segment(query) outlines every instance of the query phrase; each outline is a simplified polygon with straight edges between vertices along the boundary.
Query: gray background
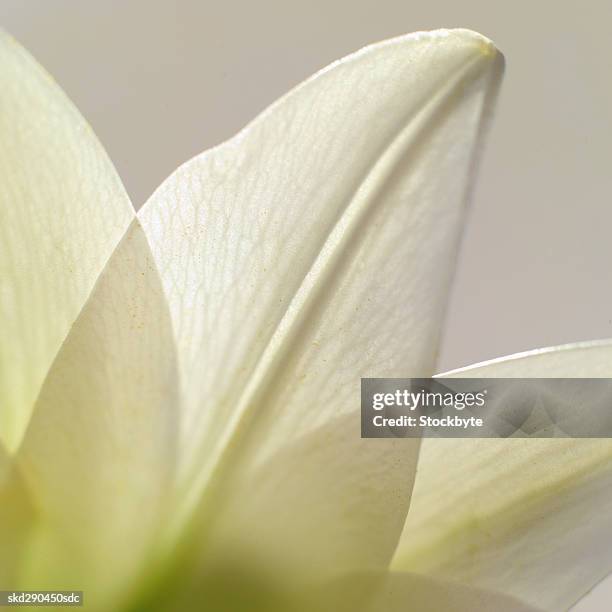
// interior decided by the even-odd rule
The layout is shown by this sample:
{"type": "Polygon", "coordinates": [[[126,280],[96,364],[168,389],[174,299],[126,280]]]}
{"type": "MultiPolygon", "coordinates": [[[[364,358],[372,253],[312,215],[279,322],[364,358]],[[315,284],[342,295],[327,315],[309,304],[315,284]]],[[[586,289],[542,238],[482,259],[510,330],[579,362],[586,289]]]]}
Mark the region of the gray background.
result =
{"type": "MultiPolygon", "coordinates": [[[[4,0],[0,6],[0,24],[25,44],[59,81],[95,129],[113,159],[137,207],[180,162],[229,137],[278,96],[327,63],[372,42],[414,30],[456,26],[473,28],[492,38],[507,56],[507,71],[462,250],[440,360],[441,370],[542,345],[612,336],[612,286],[609,279],[612,177],[609,164],[612,157],[612,3],[603,0],[590,2],[461,0],[409,2],[405,0],[275,2],[260,0],[256,2],[4,0]]],[[[612,588],[601,588],[581,604],[579,610],[609,609],[612,588]]]]}

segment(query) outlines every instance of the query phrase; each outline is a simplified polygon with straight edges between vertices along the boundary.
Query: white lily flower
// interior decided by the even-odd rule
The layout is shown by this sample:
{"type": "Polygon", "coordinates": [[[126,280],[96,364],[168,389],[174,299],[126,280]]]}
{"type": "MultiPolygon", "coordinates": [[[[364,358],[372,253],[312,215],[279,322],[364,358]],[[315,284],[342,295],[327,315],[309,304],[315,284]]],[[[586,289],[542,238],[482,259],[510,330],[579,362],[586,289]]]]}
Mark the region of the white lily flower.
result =
{"type": "MultiPolygon", "coordinates": [[[[284,97],[230,141],[189,161],[168,178],[136,215],[115,171],[89,127],[46,73],[11,38],[0,37],[0,311],[2,318],[0,358],[0,589],[84,589],[87,610],[528,610],[532,606],[564,606],[611,569],[603,552],[570,581],[569,565],[588,556],[609,521],[597,516],[578,547],[566,521],[584,508],[604,502],[610,445],[594,441],[425,441],[421,455],[416,440],[367,440],[359,436],[359,379],[363,376],[431,376],[475,161],[504,62],[488,39],[464,29],[410,35],[374,45],[331,65],[284,97]],[[450,468],[470,474],[458,485],[441,453],[448,447],[455,454],[450,468]],[[488,466],[507,442],[517,443],[517,455],[488,466]],[[418,460],[419,470],[410,513],[406,521],[418,460]],[[512,490],[493,486],[503,477],[512,490]]],[[[509,367],[522,375],[606,375],[606,347],[550,353],[491,366],[495,375],[509,367]]]]}

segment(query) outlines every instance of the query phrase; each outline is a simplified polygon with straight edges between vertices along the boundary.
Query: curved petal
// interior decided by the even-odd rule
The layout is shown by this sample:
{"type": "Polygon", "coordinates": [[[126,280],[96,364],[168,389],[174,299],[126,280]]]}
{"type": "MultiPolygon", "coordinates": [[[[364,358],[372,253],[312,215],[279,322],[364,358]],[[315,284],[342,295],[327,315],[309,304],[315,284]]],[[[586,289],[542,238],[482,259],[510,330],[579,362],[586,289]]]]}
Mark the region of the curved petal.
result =
{"type": "Polygon", "coordinates": [[[294,589],[268,575],[251,571],[244,573],[238,563],[220,568],[207,576],[201,577],[187,589],[181,589],[170,598],[154,597],[145,607],[135,608],[133,612],[172,612],[179,609],[188,612],[202,609],[202,602],[216,612],[539,612],[534,608],[507,595],[470,587],[452,582],[415,574],[380,571],[362,571],[340,576],[320,586],[311,586],[306,589],[294,589]]]}
{"type": "Polygon", "coordinates": [[[456,583],[416,574],[396,572],[380,573],[371,572],[352,575],[333,583],[328,590],[328,598],[324,609],[336,612],[418,612],[467,612],[484,611],[507,612],[537,612],[537,609],[506,595],[466,586],[456,583]]]}
{"type": "Polygon", "coordinates": [[[28,548],[26,562],[20,568],[19,584],[28,589],[63,588],[86,590],[88,608],[95,610],[118,609],[112,602],[135,583],[135,578],[156,540],[163,520],[167,520],[167,500],[171,499],[174,475],[178,421],[174,343],[165,298],[141,228],[134,222],[110,260],[61,349],[45,381],[16,460],[39,513],[35,538],[28,548]]]}
{"type": "Polygon", "coordinates": [[[16,42],[0,31],[0,242],[1,248],[0,281],[0,395],[3,404],[0,413],[0,438],[12,452],[19,444],[41,386],[51,364],[103,267],[134,215],[132,208],[114,168],[87,124],[53,81],[16,42]]]}
{"type": "MultiPolygon", "coordinates": [[[[612,570],[612,441],[604,439],[428,439],[423,441],[412,502],[393,567],[451,578],[478,587],[501,591],[541,608],[553,610],[565,609],[612,570]]],[[[439,375],[443,377],[612,377],[612,342],[603,342],[561,347],[516,355],[439,375]]]]}
{"type": "Polygon", "coordinates": [[[488,111],[504,63],[490,42],[474,32],[458,30],[415,34],[374,45],[331,65],[290,93],[229,142],[186,163],[162,185],[139,214],[162,277],[176,334],[184,404],[182,478],[187,493],[186,514],[195,507],[207,483],[208,515],[242,517],[237,523],[257,539],[264,531],[284,545],[284,553],[321,572],[380,563],[389,559],[406,511],[417,444],[413,441],[388,447],[385,520],[381,519],[378,539],[362,537],[382,511],[374,476],[381,469],[365,458],[380,458],[380,445],[357,437],[360,376],[391,376],[408,370],[423,375],[431,374],[483,119],[488,111]],[[255,513],[241,495],[242,488],[264,473],[271,496],[255,513]],[[318,534],[311,509],[329,507],[324,497],[342,501],[332,523],[318,534]],[[262,529],[263,516],[277,501],[289,504],[279,513],[275,507],[270,531],[262,529]],[[295,467],[293,483],[284,479],[278,453],[295,467]],[[355,457],[360,457],[359,472],[349,476],[355,457]],[[334,451],[325,447],[327,438],[338,444],[334,451]],[[326,474],[331,454],[337,464],[326,474]]]}
{"type": "Polygon", "coordinates": [[[360,421],[353,414],[345,414],[328,420],[317,428],[302,435],[295,435],[269,459],[253,466],[243,465],[231,481],[223,483],[221,493],[228,498],[222,508],[222,518],[215,523],[215,541],[207,543],[207,556],[228,554],[245,555],[277,567],[279,577],[283,575],[282,566],[288,562],[298,563],[313,574],[344,571],[348,568],[380,568],[388,565],[403,526],[412,490],[418,447],[415,441],[360,439],[360,421]]]}

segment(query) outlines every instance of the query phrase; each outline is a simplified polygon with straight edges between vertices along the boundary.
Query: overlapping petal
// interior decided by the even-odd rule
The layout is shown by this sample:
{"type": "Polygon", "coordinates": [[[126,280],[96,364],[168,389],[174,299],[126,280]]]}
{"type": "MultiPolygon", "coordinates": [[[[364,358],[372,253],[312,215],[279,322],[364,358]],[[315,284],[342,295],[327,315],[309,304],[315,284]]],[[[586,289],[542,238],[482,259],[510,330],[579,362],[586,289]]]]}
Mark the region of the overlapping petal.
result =
{"type": "Polygon", "coordinates": [[[481,129],[497,85],[502,62],[489,40],[466,30],[413,34],[370,47],[330,66],[286,96],[233,139],[183,165],[158,190],[139,214],[166,290],[176,336],[182,391],[181,467],[189,511],[195,508],[205,488],[205,514],[220,517],[231,540],[265,540],[268,553],[280,548],[312,570],[324,573],[387,562],[407,508],[417,447],[415,441],[385,445],[358,438],[359,377],[431,373],[481,129]],[[321,525],[321,512],[334,506],[328,526],[321,525]],[[367,535],[376,518],[375,534],[367,535]]]}
{"type": "Polygon", "coordinates": [[[0,537],[3,553],[0,572],[3,588],[73,588],[89,590],[92,607],[111,600],[141,563],[161,518],[172,487],[178,421],[174,343],[165,299],[144,237],[117,174],[88,125],[49,76],[15,41],[0,35],[0,235],[2,247],[0,305],[2,319],[0,349],[0,441],[5,442],[0,460],[0,537]]]}
{"type": "Polygon", "coordinates": [[[28,551],[28,543],[32,533],[34,523],[35,511],[24,481],[12,457],[0,442],[0,541],[1,545],[0,564],[0,589],[5,590],[14,588],[19,578],[19,569],[24,561],[28,551]]]}
{"type": "Polygon", "coordinates": [[[66,588],[86,591],[91,609],[112,609],[151,560],[159,532],[167,519],[174,486],[178,417],[177,373],[170,320],[159,279],[140,226],[135,222],[117,248],[63,345],[45,381],[15,461],[28,488],[36,510],[35,533],[28,541],[26,563],[20,564],[18,584],[27,589],[66,588]]]}
{"type": "Polygon", "coordinates": [[[56,84],[16,42],[0,31],[0,399],[0,439],[11,453],[17,448],[46,374],[70,328],[84,304],[100,272],[133,218],[134,212],[113,166],[87,124],[56,84]]]}
{"type": "MultiPolygon", "coordinates": [[[[428,439],[423,441],[413,497],[405,528],[393,565],[397,568],[453,579],[474,586],[506,593],[543,609],[555,610],[566,609],[612,570],[612,441],[605,439],[428,439]]],[[[511,378],[612,377],[612,343],[604,342],[536,351],[457,370],[440,376],[511,378]]]]}
{"type": "Polygon", "coordinates": [[[137,608],[134,612],[172,612],[178,609],[187,612],[205,609],[219,612],[368,612],[542,612],[510,596],[466,586],[455,582],[410,573],[379,571],[360,571],[339,576],[322,585],[311,586],[305,589],[292,591],[289,585],[266,579],[265,575],[250,572],[246,574],[240,572],[237,566],[225,568],[212,575],[206,575],[193,584],[193,590],[179,590],[170,597],[157,597],[149,601],[146,606],[137,608]]]}
{"type": "Polygon", "coordinates": [[[366,572],[350,575],[331,584],[328,590],[326,604],[321,606],[321,610],[332,610],[336,612],[406,612],[410,611],[427,612],[474,612],[478,611],[511,612],[538,612],[536,609],[512,597],[498,593],[466,586],[453,582],[416,574],[397,572],[366,572]]]}

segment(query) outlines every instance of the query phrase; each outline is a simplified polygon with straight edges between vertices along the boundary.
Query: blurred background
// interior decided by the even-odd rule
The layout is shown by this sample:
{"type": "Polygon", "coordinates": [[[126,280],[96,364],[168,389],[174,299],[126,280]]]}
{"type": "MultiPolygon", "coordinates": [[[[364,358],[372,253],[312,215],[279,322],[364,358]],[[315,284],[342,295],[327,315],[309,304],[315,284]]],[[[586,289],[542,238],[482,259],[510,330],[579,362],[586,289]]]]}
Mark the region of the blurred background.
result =
{"type": "MultiPolygon", "coordinates": [[[[136,207],[141,206],[157,185],[184,160],[230,137],[277,97],[326,64],[367,44],[410,31],[443,27],[468,27],[491,37],[506,56],[507,68],[496,117],[486,151],[459,262],[440,359],[440,371],[534,347],[612,336],[612,286],[609,275],[612,247],[612,35],[612,3],[606,0],[493,2],[482,0],[408,2],[404,0],[343,0],[296,2],[219,2],[128,0],[1,0],[0,25],[14,35],[51,72],[92,125],[116,165],[136,207]]],[[[612,585],[607,582],[575,608],[581,612],[612,609],[612,585]]]]}

